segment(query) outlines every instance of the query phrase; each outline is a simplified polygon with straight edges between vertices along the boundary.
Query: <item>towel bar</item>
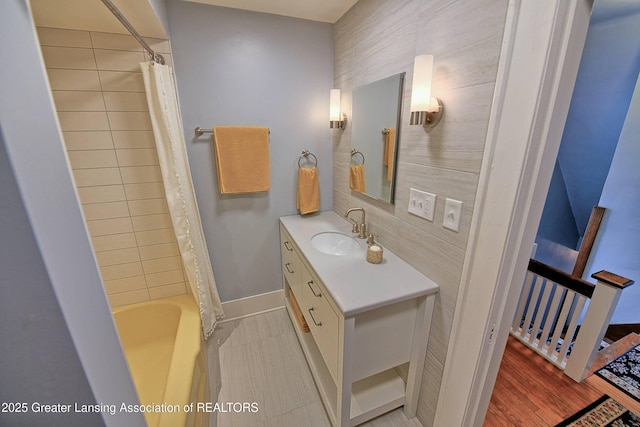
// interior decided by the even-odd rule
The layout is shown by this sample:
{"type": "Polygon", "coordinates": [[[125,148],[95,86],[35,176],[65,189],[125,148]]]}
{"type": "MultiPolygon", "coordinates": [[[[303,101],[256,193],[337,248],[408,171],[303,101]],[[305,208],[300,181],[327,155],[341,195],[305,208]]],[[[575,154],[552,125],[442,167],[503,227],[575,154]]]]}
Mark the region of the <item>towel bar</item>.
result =
{"type": "MultiPolygon", "coordinates": [[[[213,133],[213,129],[205,129],[201,127],[196,127],[194,130],[195,135],[197,136],[201,136],[205,133],[213,133]]],[[[270,133],[270,128],[269,130],[269,135],[270,133]]]]}

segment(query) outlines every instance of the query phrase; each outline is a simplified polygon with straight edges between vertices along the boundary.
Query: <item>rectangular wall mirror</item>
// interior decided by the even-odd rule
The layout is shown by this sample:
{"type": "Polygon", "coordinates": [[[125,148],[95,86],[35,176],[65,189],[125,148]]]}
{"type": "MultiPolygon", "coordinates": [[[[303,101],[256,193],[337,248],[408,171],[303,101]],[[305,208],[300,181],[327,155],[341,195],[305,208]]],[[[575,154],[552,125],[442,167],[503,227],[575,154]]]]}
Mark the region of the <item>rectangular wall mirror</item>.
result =
{"type": "Polygon", "coordinates": [[[405,73],[401,73],[368,84],[355,89],[353,93],[352,116],[352,130],[350,180],[350,188],[377,200],[387,203],[394,203],[396,161],[397,157],[400,125],[403,87],[405,73]]]}

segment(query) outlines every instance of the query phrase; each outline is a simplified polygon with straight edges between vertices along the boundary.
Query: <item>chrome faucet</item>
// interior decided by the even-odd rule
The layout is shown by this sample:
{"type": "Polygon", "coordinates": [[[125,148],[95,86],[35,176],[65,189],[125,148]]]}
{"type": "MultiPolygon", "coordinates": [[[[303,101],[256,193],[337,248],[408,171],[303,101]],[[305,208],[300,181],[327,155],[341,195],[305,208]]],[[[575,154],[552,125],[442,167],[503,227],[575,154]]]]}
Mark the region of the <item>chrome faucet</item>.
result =
{"type": "Polygon", "coordinates": [[[362,208],[350,208],[345,212],[344,217],[352,222],[353,222],[352,233],[358,233],[358,238],[363,239],[367,237],[367,225],[365,221],[365,210],[362,208]],[[353,219],[349,218],[349,214],[355,211],[361,211],[362,215],[361,216],[361,222],[359,223],[353,219]]]}

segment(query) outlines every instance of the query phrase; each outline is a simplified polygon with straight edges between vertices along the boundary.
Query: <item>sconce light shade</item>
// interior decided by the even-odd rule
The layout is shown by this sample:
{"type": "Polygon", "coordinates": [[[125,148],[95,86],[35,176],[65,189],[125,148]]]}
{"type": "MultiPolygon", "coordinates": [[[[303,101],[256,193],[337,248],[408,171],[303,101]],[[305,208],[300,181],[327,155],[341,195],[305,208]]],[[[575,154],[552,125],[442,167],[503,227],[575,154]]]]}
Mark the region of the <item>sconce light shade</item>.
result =
{"type": "Polygon", "coordinates": [[[431,96],[431,86],[433,74],[433,67],[434,59],[433,55],[420,55],[415,57],[414,64],[411,103],[410,109],[411,113],[410,125],[422,125],[426,127],[435,127],[441,119],[444,107],[441,100],[431,96]]]}
{"type": "Polygon", "coordinates": [[[341,112],[341,94],[339,89],[330,89],[330,110],[329,112],[330,128],[335,129],[333,128],[343,129],[345,125],[346,119],[346,115],[341,112]]]}

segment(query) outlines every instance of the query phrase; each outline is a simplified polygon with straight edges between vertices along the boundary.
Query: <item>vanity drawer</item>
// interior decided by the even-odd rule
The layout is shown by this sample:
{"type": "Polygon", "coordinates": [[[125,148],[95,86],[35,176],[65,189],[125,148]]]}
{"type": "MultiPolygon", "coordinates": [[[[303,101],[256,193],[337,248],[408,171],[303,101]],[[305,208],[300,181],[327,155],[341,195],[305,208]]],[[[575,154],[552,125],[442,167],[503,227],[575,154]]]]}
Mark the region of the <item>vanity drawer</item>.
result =
{"type": "Polygon", "coordinates": [[[338,352],[339,323],[338,317],[329,303],[327,299],[325,290],[306,268],[303,265],[302,271],[303,303],[302,301],[303,312],[315,341],[330,372],[334,380],[337,381],[338,352]]]}
{"type": "Polygon", "coordinates": [[[287,233],[281,230],[281,245],[282,265],[283,275],[298,301],[302,300],[302,270],[303,268],[302,263],[293,245],[292,241],[287,234],[287,233]]]}
{"type": "Polygon", "coordinates": [[[280,231],[281,250],[283,262],[284,265],[285,260],[287,260],[293,255],[297,256],[296,249],[292,239],[289,236],[282,228],[280,231]]]}

